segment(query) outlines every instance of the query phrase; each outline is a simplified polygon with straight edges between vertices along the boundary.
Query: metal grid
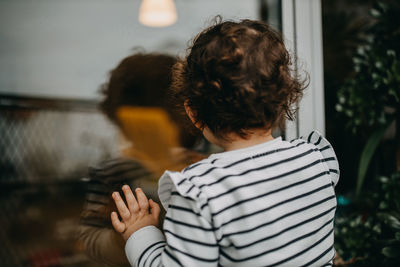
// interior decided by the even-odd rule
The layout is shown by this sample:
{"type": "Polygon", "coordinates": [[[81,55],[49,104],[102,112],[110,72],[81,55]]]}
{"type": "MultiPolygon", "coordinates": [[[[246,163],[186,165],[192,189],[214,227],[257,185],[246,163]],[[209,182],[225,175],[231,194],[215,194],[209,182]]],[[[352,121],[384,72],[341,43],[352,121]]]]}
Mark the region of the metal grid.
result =
{"type": "Polygon", "coordinates": [[[67,179],[78,179],[86,174],[87,166],[109,156],[116,154],[116,130],[97,110],[83,110],[47,108],[18,108],[3,107],[0,111],[0,182],[49,182],[67,179]]]}
{"type": "Polygon", "coordinates": [[[75,233],[84,201],[86,185],[79,180],[87,174],[87,166],[118,154],[116,143],[118,136],[116,128],[101,114],[97,110],[97,103],[90,101],[82,101],[39,99],[5,96],[0,95],[0,261],[0,266],[83,266],[88,267],[97,266],[85,256],[75,239],[75,233]]]}

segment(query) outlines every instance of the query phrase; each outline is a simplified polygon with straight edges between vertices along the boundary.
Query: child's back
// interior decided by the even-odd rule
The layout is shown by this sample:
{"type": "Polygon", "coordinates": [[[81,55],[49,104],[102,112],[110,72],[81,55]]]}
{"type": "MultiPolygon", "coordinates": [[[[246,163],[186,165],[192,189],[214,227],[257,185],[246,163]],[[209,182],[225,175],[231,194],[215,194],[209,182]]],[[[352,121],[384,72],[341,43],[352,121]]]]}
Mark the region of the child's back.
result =
{"type": "Polygon", "coordinates": [[[336,207],[335,194],[333,188],[338,178],[338,167],[334,152],[328,142],[314,131],[307,138],[294,140],[290,142],[283,141],[279,138],[252,147],[215,154],[204,160],[187,168],[181,173],[166,173],[160,183],[159,192],[167,192],[159,196],[168,209],[167,218],[164,225],[169,246],[185,251],[192,264],[203,265],[209,259],[213,265],[213,259],[223,266],[261,266],[280,265],[295,266],[310,265],[321,266],[332,262],[334,256],[333,239],[333,220],[336,207]],[[172,182],[175,188],[171,198],[168,188],[172,182]],[[199,216],[208,221],[202,223],[198,220],[199,216]],[[193,205],[186,204],[189,198],[193,205]]]}

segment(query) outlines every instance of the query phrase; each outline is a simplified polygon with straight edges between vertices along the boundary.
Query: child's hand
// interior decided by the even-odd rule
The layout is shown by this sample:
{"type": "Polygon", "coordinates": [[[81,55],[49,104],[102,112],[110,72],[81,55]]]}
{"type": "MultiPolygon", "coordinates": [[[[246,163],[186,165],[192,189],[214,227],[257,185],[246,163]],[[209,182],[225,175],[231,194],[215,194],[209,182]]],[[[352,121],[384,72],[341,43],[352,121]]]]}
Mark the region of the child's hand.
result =
{"type": "Polygon", "coordinates": [[[160,209],[159,205],[152,200],[148,200],[146,196],[143,191],[139,187],[135,190],[137,198],[137,201],[128,185],[124,185],[121,190],[123,190],[128,207],[125,204],[125,203],[118,192],[114,192],[112,195],[119,213],[123,221],[120,221],[116,212],[111,212],[111,218],[112,224],[114,228],[117,232],[121,233],[124,239],[126,240],[136,231],[146,226],[152,225],[157,226],[159,221],[160,209]]]}

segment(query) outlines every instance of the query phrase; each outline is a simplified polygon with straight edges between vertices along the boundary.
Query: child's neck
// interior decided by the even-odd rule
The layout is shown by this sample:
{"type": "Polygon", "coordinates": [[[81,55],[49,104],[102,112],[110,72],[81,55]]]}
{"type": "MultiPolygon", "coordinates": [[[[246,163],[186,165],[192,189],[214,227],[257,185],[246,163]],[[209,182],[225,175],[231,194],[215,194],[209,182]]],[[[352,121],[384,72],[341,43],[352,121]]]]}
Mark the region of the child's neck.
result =
{"type": "Polygon", "coordinates": [[[223,139],[217,139],[211,141],[217,145],[221,147],[226,151],[236,150],[260,144],[274,139],[271,133],[271,130],[259,129],[253,129],[249,131],[248,130],[246,138],[244,138],[237,134],[233,133],[227,135],[227,140],[223,139]]]}

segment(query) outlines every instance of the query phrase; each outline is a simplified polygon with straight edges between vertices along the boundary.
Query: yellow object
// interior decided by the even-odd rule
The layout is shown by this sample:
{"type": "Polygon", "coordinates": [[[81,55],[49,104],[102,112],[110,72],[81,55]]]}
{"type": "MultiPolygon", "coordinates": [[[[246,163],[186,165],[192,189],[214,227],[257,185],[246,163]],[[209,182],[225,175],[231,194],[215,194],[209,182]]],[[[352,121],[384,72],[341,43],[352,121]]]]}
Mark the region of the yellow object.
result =
{"type": "Polygon", "coordinates": [[[173,170],[180,170],[187,165],[174,156],[174,149],[179,148],[179,137],[178,128],[163,109],[154,107],[136,107],[126,106],[118,109],[117,116],[122,126],[123,131],[127,138],[133,143],[133,147],[125,152],[126,155],[138,160],[157,175],[162,174],[166,169],[173,170]]]}

